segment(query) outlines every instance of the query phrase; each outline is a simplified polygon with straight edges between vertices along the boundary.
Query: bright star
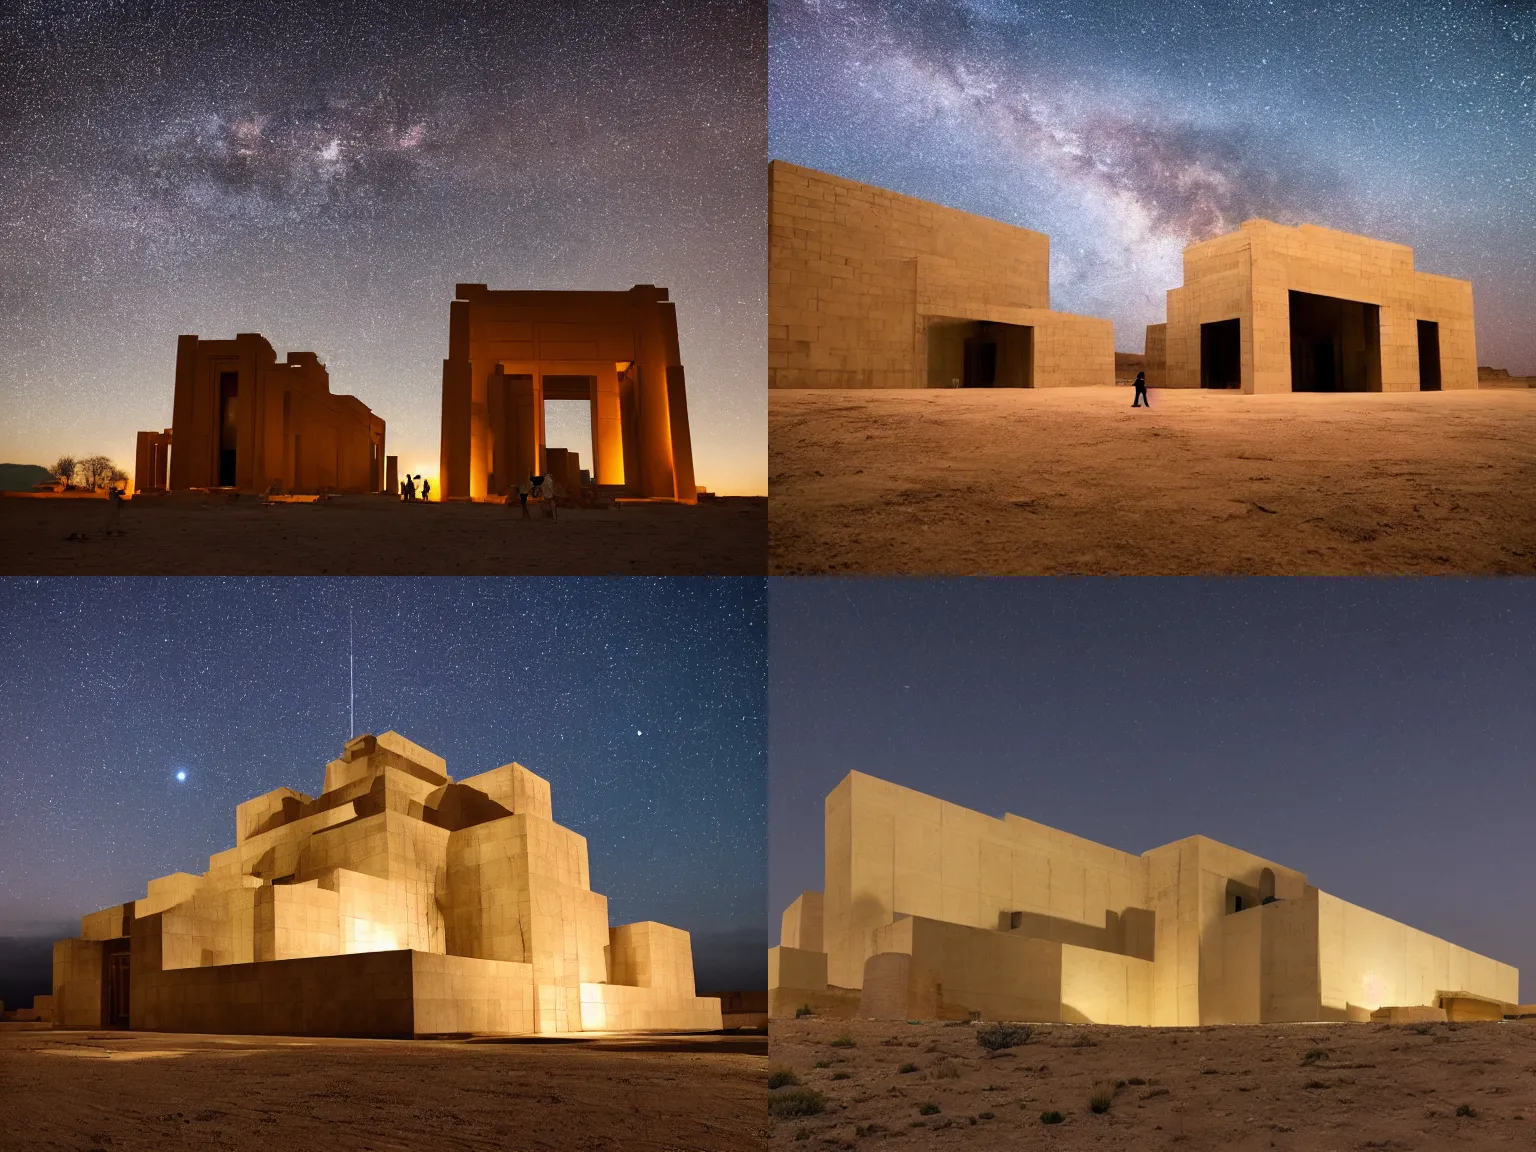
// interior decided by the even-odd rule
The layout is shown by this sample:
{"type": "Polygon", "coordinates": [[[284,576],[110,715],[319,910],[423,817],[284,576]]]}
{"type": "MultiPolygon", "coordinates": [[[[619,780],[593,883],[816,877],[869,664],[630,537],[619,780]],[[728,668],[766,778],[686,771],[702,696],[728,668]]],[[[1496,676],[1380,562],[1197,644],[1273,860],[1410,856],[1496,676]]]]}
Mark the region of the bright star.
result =
{"type": "Polygon", "coordinates": [[[178,770],[176,773],[176,778],[178,782],[184,782],[187,774],[185,770],[178,770]]]}
{"type": "Polygon", "coordinates": [[[637,730],[637,736],[641,736],[643,734],[641,730],[637,730]]]}

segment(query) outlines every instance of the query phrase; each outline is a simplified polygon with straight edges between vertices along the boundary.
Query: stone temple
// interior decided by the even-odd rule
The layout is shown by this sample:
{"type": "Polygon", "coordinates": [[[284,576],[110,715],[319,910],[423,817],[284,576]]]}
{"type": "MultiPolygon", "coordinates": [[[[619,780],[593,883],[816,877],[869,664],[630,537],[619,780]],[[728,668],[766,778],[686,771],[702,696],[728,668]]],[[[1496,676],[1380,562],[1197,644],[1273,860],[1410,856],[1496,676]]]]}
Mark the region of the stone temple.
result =
{"type": "Polygon", "coordinates": [[[780,945],[769,952],[770,1015],[785,1017],[805,1005],[821,1015],[903,1019],[989,1019],[1165,1026],[1390,1019],[1498,1019],[1517,1012],[1518,970],[1322,892],[1302,873],[1198,835],[1134,856],[1010,814],[998,819],[853,771],[828,795],[825,807],[825,892],[805,892],[784,912],[780,945]]]}
{"type": "Polygon", "coordinates": [[[484,284],[459,284],[450,308],[449,355],[443,363],[440,477],[443,500],[477,500],[514,495],[524,477],[552,472],[564,487],[574,490],[579,469],[575,454],[545,442],[545,402],[553,400],[577,400],[589,404],[593,456],[588,473],[595,484],[617,497],[697,503],[697,495],[675,305],[664,288],[640,284],[626,291],[492,291],[484,284]]]}
{"type": "Polygon", "coordinates": [[[1046,235],[776,160],[770,164],[769,274],[769,387],[781,388],[1042,387],[1115,384],[1112,322],[1050,310],[1049,239],[1046,235]]]}
{"type": "Polygon", "coordinates": [[[281,363],[270,343],[258,333],[243,333],[230,340],[210,340],[187,334],[178,337],[172,429],[138,432],[134,486],[140,491],[226,488],[249,493],[377,493],[384,484],[385,423],[355,397],[330,393],[328,370],[313,352],[290,352],[281,363]]]}
{"type": "Polygon", "coordinates": [[[1184,285],[1167,292],[1167,324],[1148,326],[1145,346],[1149,386],[1239,388],[1246,393],[1436,391],[1479,387],[1471,283],[1415,270],[1411,247],[1305,224],[1293,227],[1254,218],[1234,232],[1184,249],[1184,285]]]}
{"type": "Polygon", "coordinates": [[[586,840],[553,820],[549,783],[515,762],[455,783],[441,758],[393,732],[355,737],[326,769],[323,792],[315,798],[284,788],[245,802],[236,809],[236,846],[213,856],[202,876],[179,873],[149,881],[146,897],[84,916],[80,938],[58,941],[54,949],[54,1004],[56,1024],[169,1031],[391,1037],[465,1033],[531,1034],[608,1030],[714,1030],[722,1025],[719,999],[696,997],[689,933],[651,921],[609,927],[606,897],[590,889],[586,840]]]}

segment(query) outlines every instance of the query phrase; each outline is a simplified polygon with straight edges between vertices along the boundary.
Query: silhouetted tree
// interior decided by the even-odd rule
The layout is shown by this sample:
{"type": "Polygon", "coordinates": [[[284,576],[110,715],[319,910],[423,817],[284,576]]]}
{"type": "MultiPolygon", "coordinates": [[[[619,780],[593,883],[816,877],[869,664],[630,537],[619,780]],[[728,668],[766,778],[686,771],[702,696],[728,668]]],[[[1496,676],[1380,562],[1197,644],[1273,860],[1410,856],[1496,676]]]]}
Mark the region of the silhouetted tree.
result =
{"type": "Polygon", "coordinates": [[[117,468],[108,457],[101,455],[89,456],[78,464],[83,487],[93,490],[107,485],[117,468]]]}
{"type": "Polygon", "coordinates": [[[71,456],[61,456],[50,469],[50,473],[58,480],[67,485],[73,483],[73,479],[78,466],[75,458],[71,456]]]}

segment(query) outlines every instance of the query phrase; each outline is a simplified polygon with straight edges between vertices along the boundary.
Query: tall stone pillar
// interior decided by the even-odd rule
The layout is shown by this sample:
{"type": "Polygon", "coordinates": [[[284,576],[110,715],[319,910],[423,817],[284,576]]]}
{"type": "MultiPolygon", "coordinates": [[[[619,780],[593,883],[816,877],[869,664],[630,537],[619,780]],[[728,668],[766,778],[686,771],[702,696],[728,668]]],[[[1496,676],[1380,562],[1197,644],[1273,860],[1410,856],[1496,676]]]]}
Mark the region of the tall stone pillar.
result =
{"type": "Polygon", "coordinates": [[[660,292],[652,285],[640,285],[630,290],[637,312],[635,328],[637,334],[639,469],[639,495],[646,498],[676,497],[676,487],[672,455],[670,406],[668,400],[668,342],[664,327],[660,292]]]}
{"type": "Polygon", "coordinates": [[[470,380],[468,302],[456,300],[450,304],[449,357],[443,361],[439,486],[442,500],[466,500],[470,498],[470,437],[471,387],[470,380]]]}
{"type": "Polygon", "coordinates": [[[622,422],[620,396],[619,374],[616,366],[613,371],[603,371],[596,379],[592,401],[592,474],[595,483],[602,485],[623,485],[625,476],[622,446],[622,422]]]}

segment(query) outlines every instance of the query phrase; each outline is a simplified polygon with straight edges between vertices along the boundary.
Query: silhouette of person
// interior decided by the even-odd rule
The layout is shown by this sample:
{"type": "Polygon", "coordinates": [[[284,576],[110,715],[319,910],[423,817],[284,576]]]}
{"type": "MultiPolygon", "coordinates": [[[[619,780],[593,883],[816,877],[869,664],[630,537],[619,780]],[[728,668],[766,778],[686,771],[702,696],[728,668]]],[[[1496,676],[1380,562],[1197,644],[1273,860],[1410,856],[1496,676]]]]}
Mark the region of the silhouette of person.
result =
{"type": "Polygon", "coordinates": [[[414,477],[408,476],[405,485],[405,499],[408,501],[415,501],[415,488],[414,477]]]}
{"type": "Polygon", "coordinates": [[[518,495],[522,513],[522,518],[526,519],[530,518],[528,506],[528,501],[531,490],[531,484],[530,479],[526,478],[519,484],[518,491],[518,495]]]}
{"type": "Polygon", "coordinates": [[[428,501],[430,497],[430,482],[424,479],[422,485],[422,501],[428,501]]]}
{"type": "Polygon", "coordinates": [[[546,474],[544,478],[543,491],[548,507],[549,516],[553,520],[557,520],[557,486],[553,474],[546,474]]]}
{"type": "Polygon", "coordinates": [[[107,490],[107,501],[108,505],[105,532],[108,536],[121,534],[118,527],[122,500],[122,494],[116,484],[110,484],[107,490]]]}
{"type": "Polygon", "coordinates": [[[1141,406],[1150,407],[1145,380],[1145,373],[1139,371],[1134,381],[1135,395],[1133,399],[1133,407],[1141,406]]]}

